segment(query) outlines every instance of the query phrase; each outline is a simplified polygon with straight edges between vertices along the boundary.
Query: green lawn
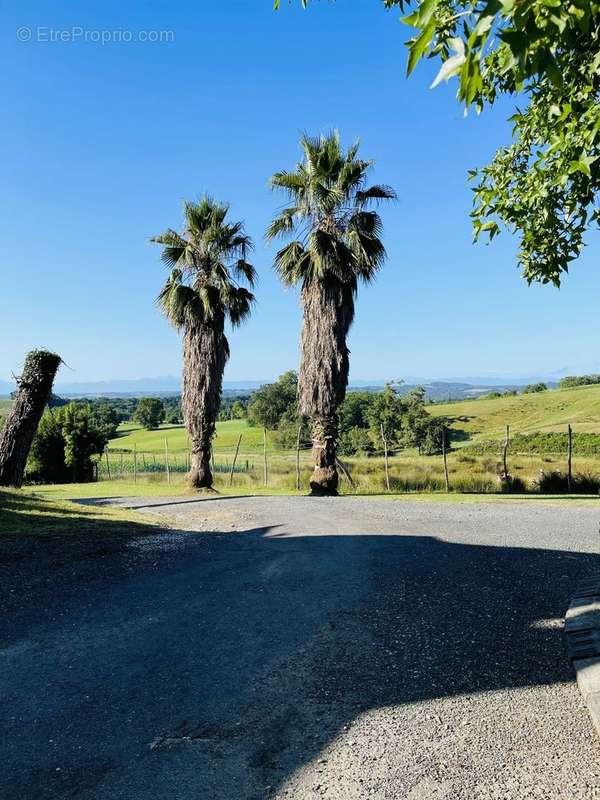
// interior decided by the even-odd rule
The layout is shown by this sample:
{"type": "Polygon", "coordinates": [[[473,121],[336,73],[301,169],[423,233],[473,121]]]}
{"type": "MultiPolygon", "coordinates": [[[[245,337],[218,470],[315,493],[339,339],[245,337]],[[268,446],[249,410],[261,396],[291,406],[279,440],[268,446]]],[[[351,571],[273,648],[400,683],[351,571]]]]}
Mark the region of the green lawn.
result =
{"type": "Polygon", "coordinates": [[[541,431],[566,431],[569,422],[577,432],[600,432],[600,385],[551,390],[537,394],[530,394],[487,399],[479,399],[429,406],[430,413],[437,416],[447,416],[453,419],[452,428],[467,432],[473,442],[481,438],[503,438],[507,424],[513,433],[531,433],[541,431]]]}
{"type": "Polygon", "coordinates": [[[45,487],[48,491],[39,492],[28,490],[1,490],[0,495],[0,536],[9,535],[61,536],[75,534],[85,536],[143,534],[157,530],[156,520],[141,514],[119,509],[83,505],[67,501],[68,492],[56,493],[50,490],[63,487],[45,487]]]}
{"type": "MultiPolygon", "coordinates": [[[[187,434],[183,426],[163,425],[157,430],[148,431],[133,423],[123,423],[119,428],[117,437],[108,444],[111,449],[122,449],[133,450],[134,444],[139,452],[154,453],[164,453],[166,439],[170,453],[189,450],[187,434]]],[[[214,442],[214,449],[216,453],[229,453],[234,451],[241,434],[242,440],[240,447],[240,453],[258,453],[262,451],[263,445],[263,432],[261,428],[251,426],[244,420],[217,422],[217,432],[214,442]]],[[[268,433],[267,438],[268,447],[273,448],[274,444],[272,435],[268,433]]]]}

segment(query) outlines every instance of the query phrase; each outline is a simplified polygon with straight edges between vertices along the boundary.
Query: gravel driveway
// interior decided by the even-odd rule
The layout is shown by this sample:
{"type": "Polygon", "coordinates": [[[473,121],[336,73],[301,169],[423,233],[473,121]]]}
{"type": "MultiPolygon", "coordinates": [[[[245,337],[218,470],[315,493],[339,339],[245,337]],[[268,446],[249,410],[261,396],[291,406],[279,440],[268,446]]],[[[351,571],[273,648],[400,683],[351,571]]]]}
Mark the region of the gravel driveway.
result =
{"type": "Polygon", "coordinates": [[[245,800],[267,798],[358,800],[522,800],[589,800],[600,797],[600,748],[573,680],[562,642],[562,617],[577,581],[600,570],[600,509],[541,504],[464,504],[270,497],[214,499],[167,498],[115,501],[168,519],[170,530],[101,541],[0,540],[0,629],[1,639],[0,796],[5,800],[81,798],[96,800],[245,800]]]}

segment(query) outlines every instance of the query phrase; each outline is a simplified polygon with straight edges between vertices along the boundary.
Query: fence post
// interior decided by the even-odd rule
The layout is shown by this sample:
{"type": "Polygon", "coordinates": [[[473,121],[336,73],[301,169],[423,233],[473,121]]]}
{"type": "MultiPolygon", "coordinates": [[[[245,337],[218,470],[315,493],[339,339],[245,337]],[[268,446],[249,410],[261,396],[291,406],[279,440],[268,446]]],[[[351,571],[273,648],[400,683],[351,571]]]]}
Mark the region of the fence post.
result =
{"type": "Polygon", "coordinates": [[[300,489],[300,450],[301,440],[302,424],[299,425],[298,431],[296,449],[296,490],[299,491],[300,489]]]}
{"type": "Polygon", "coordinates": [[[568,426],[568,468],[567,475],[568,493],[571,494],[572,488],[572,428],[570,424],[568,426]]]}
{"type": "Polygon", "coordinates": [[[233,478],[235,466],[242,438],[242,434],[240,434],[238,440],[231,468],[229,485],[232,486],[233,482],[233,478]]]}
{"type": "Polygon", "coordinates": [[[268,484],[268,473],[267,450],[267,443],[266,428],[263,428],[263,451],[264,483],[265,488],[268,484]]]}
{"type": "Polygon", "coordinates": [[[107,470],[108,479],[110,482],[111,478],[110,471],[109,457],[108,452],[108,448],[106,448],[105,451],[107,470]]]}
{"type": "Polygon", "coordinates": [[[503,454],[503,460],[504,480],[508,482],[508,474],[509,476],[507,465],[507,453],[509,445],[510,428],[507,424],[506,429],[506,437],[504,445],[503,454]]]}
{"type": "Polygon", "coordinates": [[[442,427],[442,449],[445,481],[446,493],[450,492],[449,476],[448,471],[447,459],[446,442],[447,431],[446,427],[442,427]]]}
{"type": "Polygon", "coordinates": [[[137,482],[137,451],[136,446],[134,443],[133,455],[134,477],[134,484],[138,483],[137,482]]]}
{"type": "Polygon", "coordinates": [[[387,441],[384,432],[383,423],[380,423],[380,430],[384,451],[384,456],[385,474],[387,491],[390,491],[388,456],[387,441]]]}
{"type": "Polygon", "coordinates": [[[166,438],[165,438],[164,442],[165,446],[165,461],[167,480],[167,481],[170,486],[170,476],[169,463],[168,446],[168,442],[166,438]]]}

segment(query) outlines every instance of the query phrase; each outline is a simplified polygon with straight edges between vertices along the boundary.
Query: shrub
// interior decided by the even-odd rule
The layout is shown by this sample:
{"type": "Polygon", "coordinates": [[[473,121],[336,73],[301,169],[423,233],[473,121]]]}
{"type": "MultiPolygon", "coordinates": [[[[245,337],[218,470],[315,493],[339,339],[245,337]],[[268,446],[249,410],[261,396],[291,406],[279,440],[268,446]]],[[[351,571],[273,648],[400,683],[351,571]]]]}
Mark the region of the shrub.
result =
{"type": "MultiPolygon", "coordinates": [[[[568,447],[568,434],[560,432],[543,432],[530,434],[515,434],[510,441],[510,450],[511,454],[530,455],[566,454],[568,447]]],[[[577,456],[600,456],[600,434],[592,433],[573,433],[573,454],[577,456]]],[[[500,455],[503,447],[503,440],[483,440],[465,447],[467,453],[475,455],[500,455]]]]}
{"type": "Polygon", "coordinates": [[[32,444],[27,465],[27,480],[42,483],[62,483],[68,481],[68,471],[65,459],[65,443],[61,427],[60,414],[57,410],[46,410],[42,417],[32,444]]]}
{"type": "MultiPolygon", "coordinates": [[[[567,474],[557,470],[547,472],[541,471],[539,477],[534,484],[535,490],[545,494],[564,494],[569,491],[567,474]]],[[[571,485],[571,492],[578,494],[598,494],[600,487],[600,477],[591,473],[577,473],[572,476],[571,485]]]]}
{"type": "Polygon", "coordinates": [[[65,482],[87,482],[93,479],[95,464],[101,455],[108,441],[106,425],[100,420],[91,406],[71,401],[68,405],[55,409],[45,411],[33,442],[28,463],[27,475],[29,481],[58,483],[65,482]]]}
{"type": "Polygon", "coordinates": [[[508,480],[500,480],[500,487],[502,493],[526,493],[528,490],[528,486],[524,479],[518,476],[509,475],[508,480]]]}
{"type": "Polygon", "coordinates": [[[523,394],[532,393],[538,393],[543,392],[548,390],[548,386],[543,382],[537,382],[539,383],[529,384],[523,388],[523,394]]]}

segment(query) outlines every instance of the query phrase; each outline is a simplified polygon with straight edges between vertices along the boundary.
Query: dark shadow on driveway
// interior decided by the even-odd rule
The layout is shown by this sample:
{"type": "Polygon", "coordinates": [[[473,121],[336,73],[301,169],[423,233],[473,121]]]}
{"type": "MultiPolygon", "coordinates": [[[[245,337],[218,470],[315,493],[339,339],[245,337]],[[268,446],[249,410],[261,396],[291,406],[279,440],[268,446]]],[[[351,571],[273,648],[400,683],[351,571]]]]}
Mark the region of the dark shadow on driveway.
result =
{"type": "MultiPolygon", "coordinates": [[[[5,800],[65,798],[148,800],[154,798],[246,800],[263,797],[318,754],[344,726],[369,709],[459,694],[566,681],[572,679],[558,627],[546,627],[544,621],[562,616],[576,582],[600,568],[600,556],[581,553],[458,544],[416,535],[332,535],[289,537],[258,528],[235,534],[205,534],[170,531],[158,534],[132,530],[99,553],[98,538],[81,543],[67,558],[59,545],[42,557],[48,539],[32,540],[2,572],[1,656],[4,664],[0,678],[2,700],[0,796],[5,800]]],[[[1,551],[6,557],[17,543],[4,540],[1,551]]]]}

